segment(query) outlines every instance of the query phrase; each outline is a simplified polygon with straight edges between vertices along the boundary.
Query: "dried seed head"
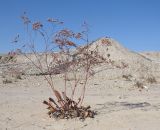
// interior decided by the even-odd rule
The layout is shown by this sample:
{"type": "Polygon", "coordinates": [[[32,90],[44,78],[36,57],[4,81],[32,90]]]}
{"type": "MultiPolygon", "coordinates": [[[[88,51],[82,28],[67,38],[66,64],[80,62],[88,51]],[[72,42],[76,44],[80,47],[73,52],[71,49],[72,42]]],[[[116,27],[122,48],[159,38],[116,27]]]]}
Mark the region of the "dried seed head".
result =
{"type": "Polygon", "coordinates": [[[22,21],[23,19],[24,24],[28,24],[31,23],[31,22],[27,16],[23,15],[24,16],[21,16],[22,21]]]}
{"type": "Polygon", "coordinates": [[[73,37],[74,35],[74,34],[71,30],[65,29],[64,29],[60,31],[59,34],[61,36],[69,37],[73,37]]]}
{"type": "Polygon", "coordinates": [[[64,40],[57,38],[53,40],[55,41],[54,42],[59,45],[62,46],[64,45],[64,40]]]}
{"type": "Polygon", "coordinates": [[[76,44],[74,42],[70,41],[66,41],[66,43],[68,46],[72,46],[76,47],[76,44]]]}
{"type": "Polygon", "coordinates": [[[32,28],[35,30],[37,30],[43,27],[43,26],[40,22],[36,22],[32,24],[32,28]]]}
{"type": "Polygon", "coordinates": [[[59,19],[48,18],[48,20],[47,21],[51,23],[63,24],[64,23],[58,20],[59,19]]]}
{"type": "Polygon", "coordinates": [[[82,38],[82,34],[81,33],[77,33],[77,35],[76,33],[74,37],[77,39],[78,39],[82,38]]]}
{"type": "Polygon", "coordinates": [[[50,18],[49,17],[47,21],[50,22],[58,22],[58,20],[56,19],[50,18]]]}

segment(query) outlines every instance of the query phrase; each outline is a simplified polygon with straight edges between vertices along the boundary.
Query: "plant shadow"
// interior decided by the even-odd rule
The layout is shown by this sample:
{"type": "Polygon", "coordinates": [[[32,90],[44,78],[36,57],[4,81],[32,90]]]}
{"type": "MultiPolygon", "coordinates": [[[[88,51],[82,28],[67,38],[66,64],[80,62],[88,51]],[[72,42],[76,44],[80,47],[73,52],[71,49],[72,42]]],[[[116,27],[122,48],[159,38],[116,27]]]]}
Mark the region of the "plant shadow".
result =
{"type": "Polygon", "coordinates": [[[129,103],[131,102],[107,102],[103,104],[97,104],[97,108],[96,111],[97,111],[101,114],[103,114],[107,112],[108,113],[115,112],[123,110],[126,110],[139,109],[146,111],[151,107],[151,104],[147,102],[129,103]]]}

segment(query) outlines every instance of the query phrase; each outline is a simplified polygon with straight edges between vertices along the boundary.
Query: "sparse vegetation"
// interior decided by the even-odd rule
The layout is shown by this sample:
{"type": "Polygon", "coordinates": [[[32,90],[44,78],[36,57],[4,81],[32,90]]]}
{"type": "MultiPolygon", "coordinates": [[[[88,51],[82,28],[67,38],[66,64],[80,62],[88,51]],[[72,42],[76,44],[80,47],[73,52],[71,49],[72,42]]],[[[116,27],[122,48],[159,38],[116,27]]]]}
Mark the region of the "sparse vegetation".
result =
{"type": "Polygon", "coordinates": [[[4,84],[12,83],[12,80],[10,79],[4,79],[3,81],[3,85],[4,84]]]}
{"type": "Polygon", "coordinates": [[[155,77],[151,76],[152,77],[149,77],[146,79],[148,83],[152,84],[157,82],[155,77]]]}
{"type": "Polygon", "coordinates": [[[143,89],[144,87],[143,83],[139,81],[138,80],[135,84],[136,87],[140,89],[143,89]]]}
{"type": "Polygon", "coordinates": [[[0,56],[0,64],[11,63],[9,62],[14,63],[16,62],[16,53],[12,51],[10,52],[6,55],[2,56],[0,56]]]}
{"type": "Polygon", "coordinates": [[[128,74],[130,75],[122,75],[122,79],[123,78],[128,81],[131,81],[132,75],[128,74]]]}
{"type": "Polygon", "coordinates": [[[15,68],[11,67],[12,68],[7,68],[7,70],[3,71],[2,74],[3,82],[4,84],[11,83],[15,82],[22,79],[22,74],[24,73],[20,72],[19,68],[15,68]]]}

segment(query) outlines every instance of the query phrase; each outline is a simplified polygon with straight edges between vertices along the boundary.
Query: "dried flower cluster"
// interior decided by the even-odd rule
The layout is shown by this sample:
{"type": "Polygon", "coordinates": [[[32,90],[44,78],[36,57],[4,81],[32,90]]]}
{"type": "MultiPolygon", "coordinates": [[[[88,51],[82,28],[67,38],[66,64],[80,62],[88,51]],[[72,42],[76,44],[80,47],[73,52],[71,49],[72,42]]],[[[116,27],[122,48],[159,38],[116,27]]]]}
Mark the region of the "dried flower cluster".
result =
{"type": "Polygon", "coordinates": [[[32,26],[33,30],[37,30],[43,27],[43,25],[39,22],[35,22],[35,24],[34,22],[32,26]]]}
{"type": "Polygon", "coordinates": [[[72,31],[68,29],[64,29],[62,30],[61,30],[55,35],[53,39],[53,43],[55,43],[60,47],[58,48],[62,48],[61,49],[67,46],[72,47],[77,47],[76,43],[73,42],[72,39],[81,39],[82,38],[82,34],[80,33],[75,33],[72,31]]]}

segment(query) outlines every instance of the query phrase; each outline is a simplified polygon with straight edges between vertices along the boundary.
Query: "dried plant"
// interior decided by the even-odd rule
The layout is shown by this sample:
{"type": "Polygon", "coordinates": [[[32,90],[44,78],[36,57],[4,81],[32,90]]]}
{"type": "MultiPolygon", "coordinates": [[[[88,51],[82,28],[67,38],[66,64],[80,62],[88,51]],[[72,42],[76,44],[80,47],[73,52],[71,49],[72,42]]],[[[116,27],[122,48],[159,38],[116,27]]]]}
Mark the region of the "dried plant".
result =
{"type": "Polygon", "coordinates": [[[132,76],[133,75],[128,74],[126,75],[122,75],[122,79],[123,78],[127,81],[133,81],[131,80],[132,76]]]}
{"type": "Polygon", "coordinates": [[[8,54],[0,57],[0,64],[13,63],[17,62],[16,61],[16,54],[17,56],[16,52],[12,51],[11,50],[8,54]]]}
{"type": "MultiPolygon", "coordinates": [[[[91,107],[81,107],[84,100],[87,83],[88,79],[94,74],[92,68],[96,64],[102,63],[105,59],[97,54],[96,50],[89,50],[90,44],[89,45],[88,35],[89,29],[87,24],[85,21],[82,26],[83,30],[77,33],[69,29],[63,27],[59,27],[59,30],[55,30],[55,26],[62,26],[64,23],[56,19],[50,18],[46,21],[51,25],[49,29],[45,28],[45,26],[40,22],[33,22],[26,16],[26,12],[25,14],[21,17],[26,28],[26,32],[28,37],[26,42],[25,40],[22,49],[28,51],[22,53],[40,72],[44,77],[47,82],[51,88],[55,96],[58,101],[58,105],[52,98],[49,98],[49,101],[44,101],[45,104],[48,105],[49,113],[53,115],[58,114],[58,117],[61,116],[64,118],[72,117],[71,115],[76,111],[76,117],[82,117],[84,118],[89,117],[93,117],[95,113],[89,109],[91,107]],[[54,81],[55,74],[59,74],[63,75],[64,79],[63,78],[64,84],[64,90],[62,93],[63,99],[54,81]],[[36,48],[36,38],[34,38],[39,36],[42,42],[44,51],[38,52],[36,48]],[[69,81],[68,79],[72,77],[73,78],[71,89],[71,93],[67,86],[69,81]],[[80,86],[81,92],[79,97],[75,98],[76,89],[80,86]],[[26,53],[31,53],[34,56],[36,60],[34,60],[26,53]],[[88,43],[84,46],[80,46],[79,42],[85,42],[88,43]],[[67,116],[66,113],[70,113],[67,116]],[[68,94],[70,96],[65,96],[68,94]],[[54,106],[51,104],[53,102],[54,106]],[[81,85],[79,84],[83,82],[81,85]]],[[[108,41],[107,44],[111,44],[108,41]]]]}
{"type": "Polygon", "coordinates": [[[7,68],[2,71],[3,84],[12,83],[17,82],[17,81],[22,79],[22,77],[23,73],[19,67],[20,66],[11,66],[14,64],[10,64],[10,66],[9,67],[5,67],[7,68]]]}
{"type": "Polygon", "coordinates": [[[135,86],[140,89],[143,89],[144,88],[144,84],[142,82],[138,81],[135,83],[135,86]]]}
{"type": "Polygon", "coordinates": [[[57,95],[56,96],[58,100],[59,98],[58,103],[55,102],[53,98],[49,98],[49,101],[44,101],[43,103],[47,105],[48,107],[47,109],[49,110],[48,114],[49,116],[54,118],[57,119],[66,119],[79,117],[80,119],[84,119],[88,117],[93,118],[96,114],[96,112],[95,112],[91,110],[90,111],[90,106],[85,107],[81,106],[81,107],[78,106],[80,101],[76,102],[71,99],[69,99],[62,91],[63,99],[61,96],[59,92],[57,90],[56,93],[57,95]]]}
{"type": "Polygon", "coordinates": [[[12,80],[10,79],[4,79],[3,81],[3,85],[4,84],[12,83],[12,80]]]}
{"type": "Polygon", "coordinates": [[[151,76],[146,79],[148,83],[151,83],[152,84],[157,82],[155,77],[153,76],[151,76]]]}

